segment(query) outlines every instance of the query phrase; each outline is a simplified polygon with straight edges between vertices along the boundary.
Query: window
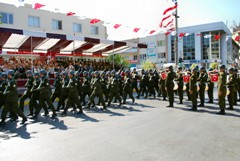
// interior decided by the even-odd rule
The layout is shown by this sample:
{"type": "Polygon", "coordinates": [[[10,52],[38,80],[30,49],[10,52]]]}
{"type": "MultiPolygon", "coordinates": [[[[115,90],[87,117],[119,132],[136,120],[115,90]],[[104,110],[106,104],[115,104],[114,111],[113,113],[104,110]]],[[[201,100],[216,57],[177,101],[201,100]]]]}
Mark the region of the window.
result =
{"type": "Polygon", "coordinates": [[[13,24],[13,14],[8,13],[0,12],[0,22],[6,24],[13,24]]]}
{"type": "Polygon", "coordinates": [[[91,26],[91,34],[96,35],[98,35],[99,34],[98,27],[96,26],[91,26]]]}
{"type": "Polygon", "coordinates": [[[141,54],[140,57],[141,60],[145,60],[146,58],[146,54],[141,54]]]}
{"type": "Polygon", "coordinates": [[[31,16],[29,16],[28,19],[28,26],[33,27],[40,27],[40,21],[39,17],[31,16]]]}
{"type": "Polygon", "coordinates": [[[158,53],[158,58],[165,58],[166,56],[166,54],[164,53],[158,53]]]}
{"type": "Polygon", "coordinates": [[[138,56],[136,55],[134,55],[133,58],[133,60],[138,60],[138,56]]]}
{"type": "Polygon", "coordinates": [[[157,42],[157,46],[161,46],[159,47],[164,46],[165,46],[165,40],[161,40],[157,42]]]}
{"type": "Polygon", "coordinates": [[[184,60],[195,60],[195,34],[190,34],[192,35],[184,36],[183,39],[183,52],[184,60]]]}
{"type": "Polygon", "coordinates": [[[82,25],[80,24],[74,23],[73,26],[73,32],[82,32],[82,25]]]}
{"type": "Polygon", "coordinates": [[[220,33],[218,32],[211,32],[212,37],[211,40],[211,50],[212,48],[211,55],[211,59],[219,59],[220,57],[220,53],[219,55],[220,51],[220,38],[219,40],[215,40],[214,36],[216,35],[220,35],[220,33]]]}
{"type": "Polygon", "coordinates": [[[52,29],[62,30],[62,21],[56,20],[52,20],[52,29]]]}

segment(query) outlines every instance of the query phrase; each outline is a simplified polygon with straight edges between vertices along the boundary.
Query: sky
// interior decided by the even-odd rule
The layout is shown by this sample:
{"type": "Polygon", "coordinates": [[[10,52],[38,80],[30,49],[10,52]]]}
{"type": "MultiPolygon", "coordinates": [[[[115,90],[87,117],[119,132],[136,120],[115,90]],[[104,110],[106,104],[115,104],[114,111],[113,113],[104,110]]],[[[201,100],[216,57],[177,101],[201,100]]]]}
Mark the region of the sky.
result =
{"type": "MultiPolygon", "coordinates": [[[[135,38],[139,37],[148,36],[151,30],[156,30],[156,34],[162,31],[164,31],[158,27],[163,17],[163,11],[167,8],[173,6],[172,0],[100,0],[22,0],[21,4],[18,0],[0,0],[0,2],[12,4],[18,6],[22,5],[26,3],[32,4],[39,3],[47,5],[41,9],[53,11],[56,8],[60,10],[58,12],[64,13],[71,12],[75,12],[77,16],[91,18],[97,18],[105,22],[108,30],[108,39],[115,40],[121,40],[135,38]],[[116,24],[123,24],[120,28],[116,29],[112,28],[116,24]],[[133,31],[135,27],[140,28],[139,32],[135,33],[133,31]]],[[[178,20],[179,24],[179,27],[189,26],[214,22],[222,21],[228,25],[230,29],[233,24],[233,20],[240,24],[240,0],[178,0],[178,13],[180,17],[178,20]]]]}

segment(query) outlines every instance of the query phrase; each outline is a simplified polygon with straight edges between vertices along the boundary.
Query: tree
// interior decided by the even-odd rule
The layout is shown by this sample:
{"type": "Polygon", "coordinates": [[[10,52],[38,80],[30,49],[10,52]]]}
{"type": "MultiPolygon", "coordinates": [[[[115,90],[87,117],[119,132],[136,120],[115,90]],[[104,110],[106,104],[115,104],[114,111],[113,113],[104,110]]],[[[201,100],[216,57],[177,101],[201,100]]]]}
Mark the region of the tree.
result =
{"type": "Polygon", "coordinates": [[[215,62],[213,62],[210,64],[210,68],[214,69],[218,69],[219,63],[215,62]]]}
{"type": "Polygon", "coordinates": [[[146,70],[155,68],[156,65],[150,61],[148,60],[147,60],[143,63],[142,67],[144,67],[142,68],[146,70]]]}
{"type": "Polygon", "coordinates": [[[197,65],[198,64],[193,63],[190,68],[191,69],[195,68],[197,65]]]}
{"type": "Polygon", "coordinates": [[[116,55],[111,55],[106,58],[106,60],[113,64],[113,63],[116,64],[120,64],[124,67],[129,67],[130,63],[129,61],[124,58],[120,55],[118,54],[114,54],[116,55]]]}

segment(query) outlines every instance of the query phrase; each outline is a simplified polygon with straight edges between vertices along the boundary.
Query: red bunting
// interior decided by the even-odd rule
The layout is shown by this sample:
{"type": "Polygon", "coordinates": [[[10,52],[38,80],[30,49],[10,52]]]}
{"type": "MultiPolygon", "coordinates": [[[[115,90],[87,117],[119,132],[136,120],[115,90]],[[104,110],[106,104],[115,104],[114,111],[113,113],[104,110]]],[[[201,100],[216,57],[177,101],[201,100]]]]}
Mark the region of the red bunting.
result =
{"type": "Polygon", "coordinates": [[[34,8],[35,9],[39,9],[45,6],[45,5],[39,3],[35,3],[34,8]]]}
{"type": "Polygon", "coordinates": [[[162,28],[163,24],[163,22],[167,19],[171,17],[171,15],[168,16],[163,18],[160,24],[160,28],[162,28]]]}
{"type": "Polygon", "coordinates": [[[67,16],[71,16],[75,14],[74,12],[69,12],[68,11],[67,16]]]}
{"type": "Polygon", "coordinates": [[[219,35],[215,35],[214,38],[215,40],[219,40],[221,36],[219,35]]]}
{"type": "Polygon", "coordinates": [[[202,34],[196,34],[196,36],[202,36],[202,34]]]}
{"type": "Polygon", "coordinates": [[[187,34],[185,33],[181,33],[180,32],[179,37],[183,37],[187,34]]]}
{"type": "Polygon", "coordinates": [[[168,8],[163,12],[163,16],[164,15],[170,11],[171,11],[177,8],[178,6],[176,3],[175,6],[168,8]]]}
{"type": "Polygon", "coordinates": [[[150,35],[154,33],[155,32],[157,31],[155,30],[151,30],[153,31],[150,31],[149,35],[150,33],[150,35]]]}
{"type": "Polygon", "coordinates": [[[168,24],[163,27],[166,28],[171,24],[173,23],[173,19],[167,23],[168,24]]]}
{"type": "Polygon", "coordinates": [[[90,23],[93,24],[100,22],[101,20],[95,18],[91,20],[90,23]]]}
{"type": "Polygon", "coordinates": [[[137,32],[136,33],[141,29],[139,28],[134,28],[133,32],[137,32]]]}
{"type": "Polygon", "coordinates": [[[240,36],[236,36],[235,39],[235,41],[240,41],[240,36]]]}
{"type": "Polygon", "coordinates": [[[120,24],[115,24],[114,27],[116,29],[120,27],[121,26],[123,25],[120,24]]]}
{"type": "Polygon", "coordinates": [[[169,31],[165,33],[166,36],[170,34],[172,32],[169,31]]]}

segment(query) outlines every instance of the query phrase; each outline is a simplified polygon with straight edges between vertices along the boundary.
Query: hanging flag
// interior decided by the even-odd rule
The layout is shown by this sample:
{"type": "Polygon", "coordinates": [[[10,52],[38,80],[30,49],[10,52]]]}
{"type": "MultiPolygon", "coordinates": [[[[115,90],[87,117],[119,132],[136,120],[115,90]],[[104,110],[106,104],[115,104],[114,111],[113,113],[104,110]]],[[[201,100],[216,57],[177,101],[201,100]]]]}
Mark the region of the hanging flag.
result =
{"type": "Polygon", "coordinates": [[[168,8],[163,12],[163,16],[164,15],[170,11],[171,11],[177,8],[178,6],[176,3],[175,6],[168,8]]]}
{"type": "Polygon", "coordinates": [[[186,33],[181,33],[180,32],[179,37],[184,37],[186,33]]]}
{"type": "Polygon", "coordinates": [[[141,29],[139,28],[134,28],[133,32],[137,32],[136,33],[141,29]]]}
{"type": "Polygon", "coordinates": [[[151,35],[152,34],[157,31],[155,30],[151,30],[149,34],[151,35]]]}
{"type": "Polygon", "coordinates": [[[35,2],[34,9],[39,9],[45,6],[44,4],[36,3],[35,2]]]}
{"type": "Polygon", "coordinates": [[[218,82],[218,74],[210,74],[211,82],[218,82]]]}
{"type": "Polygon", "coordinates": [[[205,38],[211,38],[213,36],[210,34],[208,34],[203,37],[205,38]]]}
{"type": "Polygon", "coordinates": [[[91,20],[90,23],[93,24],[100,22],[101,20],[95,18],[91,20]]]}
{"type": "Polygon", "coordinates": [[[164,72],[161,73],[161,78],[162,80],[166,80],[167,76],[168,75],[164,72]]]}
{"type": "Polygon", "coordinates": [[[71,16],[75,14],[74,12],[69,12],[68,11],[67,16],[71,16]]]}
{"type": "Polygon", "coordinates": [[[165,28],[166,28],[173,23],[173,19],[167,23],[164,27],[165,28]]]}
{"type": "Polygon", "coordinates": [[[120,27],[121,26],[123,25],[120,24],[115,24],[114,27],[116,29],[120,27]]]}
{"type": "Polygon", "coordinates": [[[203,36],[200,34],[194,34],[197,36],[203,36]]]}
{"type": "Polygon", "coordinates": [[[172,32],[168,31],[165,33],[166,36],[170,34],[172,32]]]}
{"type": "Polygon", "coordinates": [[[173,36],[177,35],[176,34],[176,31],[172,31],[171,34],[173,36]]]}
{"type": "Polygon", "coordinates": [[[171,15],[167,15],[169,16],[164,17],[161,22],[160,24],[160,28],[162,28],[163,24],[164,21],[171,17],[171,15]]]}
{"type": "Polygon", "coordinates": [[[214,38],[216,41],[219,40],[221,36],[219,35],[215,35],[214,38]]]}
{"type": "Polygon", "coordinates": [[[240,36],[236,36],[235,39],[235,41],[239,42],[240,40],[240,36]]]}

